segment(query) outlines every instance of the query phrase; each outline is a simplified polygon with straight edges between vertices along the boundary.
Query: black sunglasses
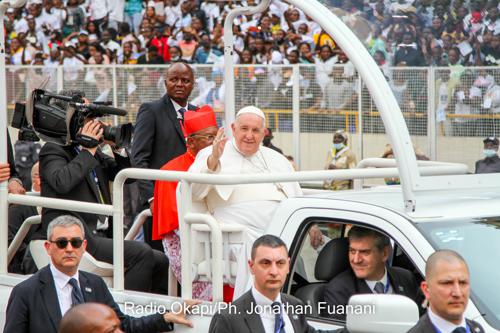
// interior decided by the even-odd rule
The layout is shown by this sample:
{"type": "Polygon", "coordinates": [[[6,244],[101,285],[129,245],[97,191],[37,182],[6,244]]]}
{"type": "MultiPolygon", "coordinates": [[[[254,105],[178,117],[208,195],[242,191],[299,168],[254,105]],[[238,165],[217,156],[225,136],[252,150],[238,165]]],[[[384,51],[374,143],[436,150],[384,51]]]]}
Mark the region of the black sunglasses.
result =
{"type": "Polygon", "coordinates": [[[67,239],[63,238],[56,239],[55,241],[50,241],[51,243],[55,243],[58,248],[61,249],[65,249],[67,246],[69,242],[73,248],[77,249],[81,247],[83,243],[83,239],[74,237],[76,238],[67,239]]]}

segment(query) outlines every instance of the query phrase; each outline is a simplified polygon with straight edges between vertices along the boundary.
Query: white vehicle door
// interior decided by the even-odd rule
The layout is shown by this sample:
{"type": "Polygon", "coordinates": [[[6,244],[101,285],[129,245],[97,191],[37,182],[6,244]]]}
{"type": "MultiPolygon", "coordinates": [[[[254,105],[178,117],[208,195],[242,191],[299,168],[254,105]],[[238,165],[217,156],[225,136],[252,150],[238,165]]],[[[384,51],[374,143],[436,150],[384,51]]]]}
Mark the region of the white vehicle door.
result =
{"type": "MultiPolygon", "coordinates": [[[[304,299],[299,290],[302,284],[328,283],[328,281],[319,281],[315,275],[315,264],[322,246],[316,249],[311,248],[308,230],[313,225],[317,225],[323,233],[325,244],[332,239],[346,236],[346,231],[349,225],[359,225],[377,229],[390,237],[394,242],[396,252],[405,255],[400,257],[409,258],[412,266],[422,274],[425,267],[425,258],[433,251],[432,247],[412,224],[404,217],[392,211],[379,207],[354,202],[325,200],[320,200],[324,205],[318,204],[314,207],[295,210],[281,230],[275,230],[287,244],[290,250],[291,264],[291,271],[289,279],[284,288],[284,292],[298,296],[306,303],[311,299],[304,299]],[[323,208],[333,206],[337,208],[323,208]]],[[[316,313],[308,314],[309,323],[316,328],[323,329],[331,329],[344,327],[346,322],[321,317],[316,313]]]]}

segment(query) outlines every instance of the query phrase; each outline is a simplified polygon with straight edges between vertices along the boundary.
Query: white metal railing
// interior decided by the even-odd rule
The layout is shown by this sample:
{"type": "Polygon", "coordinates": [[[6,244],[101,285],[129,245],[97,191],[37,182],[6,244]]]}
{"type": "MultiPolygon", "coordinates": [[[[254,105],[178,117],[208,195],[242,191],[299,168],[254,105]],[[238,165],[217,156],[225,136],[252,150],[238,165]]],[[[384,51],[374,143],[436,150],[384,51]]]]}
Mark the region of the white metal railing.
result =
{"type": "Polygon", "coordinates": [[[41,220],[41,215],[36,215],[28,218],[24,221],[8,248],[7,262],[9,265],[12,260],[29,231],[32,225],[40,224],[41,220]]]}
{"type": "MultiPolygon", "coordinates": [[[[421,176],[444,175],[455,175],[466,174],[468,171],[468,167],[464,164],[434,161],[417,160],[421,176]]],[[[395,168],[397,165],[395,159],[387,158],[367,158],[360,161],[356,167],[357,169],[376,168],[395,168]]],[[[355,179],[353,189],[358,190],[363,188],[363,179],[355,179]]]]}
{"type": "Polygon", "coordinates": [[[147,218],[152,216],[151,212],[149,208],[148,208],[146,209],[145,209],[135,218],[133,223],[130,229],[125,237],[125,240],[134,240],[142,228],[147,218]]]}
{"type": "MultiPolygon", "coordinates": [[[[303,171],[286,174],[225,175],[217,175],[197,174],[182,172],[132,168],[122,170],[118,173],[113,184],[113,193],[114,201],[113,205],[109,205],[33,196],[8,194],[8,203],[43,207],[104,215],[113,215],[113,282],[114,290],[124,291],[123,230],[123,185],[128,178],[149,180],[182,181],[180,211],[188,213],[184,216],[180,216],[180,235],[182,247],[182,295],[192,295],[191,250],[190,246],[191,224],[203,224],[208,225],[212,233],[212,252],[215,259],[220,257],[221,260],[212,260],[212,275],[214,287],[214,300],[222,299],[222,288],[223,270],[221,266],[222,260],[222,234],[220,228],[213,218],[209,215],[189,213],[191,209],[191,183],[222,185],[228,185],[262,183],[313,181],[328,179],[344,180],[349,179],[361,179],[399,177],[397,168],[360,169],[340,170],[303,171]]],[[[422,174],[456,174],[464,171],[464,165],[437,165],[418,168],[422,174]]],[[[6,237],[0,237],[0,248],[8,248],[6,237]]],[[[0,251],[0,256],[3,256],[7,264],[7,252],[0,251]]]]}
{"type": "MultiPolygon", "coordinates": [[[[123,242],[117,242],[118,239],[123,239],[123,230],[121,226],[123,218],[123,194],[122,189],[125,182],[128,178],[139,179],[173,181],[180,181],[182,185],[180,206],[179,211],[189,213],[191,209],[191,183],[222,185],[228,185],[262,183],[312,181],[328,179],[336,179],[340,180],[361,178],[365,179],[376,178],[399,177],[398,168],[334,170],[305,171],[283,174],[276,173],[272,174],[236,175],[197,174],[174,171],[152,170],[132,168],[122,170],[118,173],[113,184],[114,202],[114,212],[113,217],[114,229],[114,289],[123,290],[123,242]]],[[[208,224],[214,233],[220,234],[220,229],[215,228],[204,218],[200,218],[204,214],[198,214],[189,216],[189,222],[185,222],[185,216],[179,216],[180,235],[182,247],[182,283],[182,295],[192,295],[191,248],[185,244],[190,244],[191,224],[208,224]]],[[[428,174],[452,174],[463,173],[466,168],[462,165],[446,165],[444,166],[431,166],[419,168],[420,172],[428,174]]],[[[212,260],[212,276],[222,279],[223,271],[220,261],[212,260]]],[[[214,283],[214,300],[222,297],[214,283]]],[[[222,254],[222,243],[212,245],[220,248],[222,254]]]]}

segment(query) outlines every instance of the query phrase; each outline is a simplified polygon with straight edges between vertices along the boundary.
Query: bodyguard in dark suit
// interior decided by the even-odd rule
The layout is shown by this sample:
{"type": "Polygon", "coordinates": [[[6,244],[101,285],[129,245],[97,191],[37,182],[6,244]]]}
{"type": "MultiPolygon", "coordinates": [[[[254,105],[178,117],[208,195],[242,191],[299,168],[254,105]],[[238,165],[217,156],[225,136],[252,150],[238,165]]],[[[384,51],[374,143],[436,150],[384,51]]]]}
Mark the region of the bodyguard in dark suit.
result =
{"type": "Polygon", "coordinates": [[[56,218],[48,227],[48,240],[44,245],[51,259],[51,264],[45,267],[28,279],[14,287],[9,299],[7,307],[4,333],[33,333],[37,332],[56,333],[63,315],[73,306],[87,302],[92,302],[106,304],[115,311],[120,320],[123,331],[128,332],[161,332],[173,330],[173,323],[191,325],[182,312],[178,314],[168,313],[163,315],[155,314],[138,318],[128,316],[122,313],[101,277],[78,270],[78,266],[86,247],[86,241],[83,227],[80,221],[75,217],[66,215],[56,218]]]}
{"type": "MultiPolygon", "coordinates": [[[[385,293],[400,294],[408,297],[416,301],[417,297],[418,286],[414,276],[410,271],[398,267],[386,268],[386,262],[389,256],[391,247],[389,239],[385,236],[373,230],[355,226],[349,230],[349,258],[350,268],[336,276],[330,281],[325,290],[325,301],[332,310],[334,307],[347,305],[350,297],[355,294],[378,293],[385,293]]],[[[336,311],[329,311],[329,316],[342,320],[346,320],[346,315],[334,313],[336,311]]]]}
{"type": "Polygon", "coordinates": [[[293,332],[297,333],[332,332],[316,330],[307,323],[304,311],[304,305],[301,301],[294,297],[280,292],[289,271],[289,260],[287,248],[283,241],[276,236],[264,235],[257,239],[253,245],[251,259],[249,264],[254,280],[254,285],[252,289],[233,302],[230,308],[223,312],[215,314],[211,322],[209,330],[210,333],[276,333],[293,332]]]}
{"type": "MultiPolygon", "coordinates": [[[[165,82],[167,93],[160,99],[149,103],[145,103],[140,106],[134,130],[134,138],[132,146],[132,154],[135,166],[142,168],[159,169],[166,163],[172,159],[185,153],[186,149],[185,139],[182,128],[183,113],[187,110],[196,110],[195,106],[188,104],[188,99],[193,88],[194,78],[191,68],[186,63],[175,63],[168,68],[165,82]]],[[[154,181],[140,181],[140,190],[141,203],[146,204],[153,197],[154,187],[154,181]]]]}
{"type": "MultiPolygon", "coordinates": [[[[170,160],[181,155],[186,152],[186,145],[182,127],[183,115],[186,110],[196,110],[195,106],[188,104],[188,99],[194,86],[194,76],[191,68],[186,63],[176,63],[167,68],[165,84],[167,92],[161,99],[149,103],[145,103],[140,106],[135,126],[132,147],[132,155],[135,166],[140,168],[159,169],[170,160]]],[[[152,200],[154,192],[154,181],[140,180],[139,185],[140,200],[142,209],[152,207],[152,200]]],[[[151,241],[151,223],[145,223],[145,236],[147,241],[151,241]]],[[[158,240],[159,249],[163,249],[158,240]]]]}
{"type": "MultiPolygon", "coordinates": [[[[130,159],[114,151],[114,158],[103,153],[99,147],[88,148],[74,144],[63,146],[48,142],[44,145],[39,156],[41,183],[41,196],[97,203],[111,204],[111,196],[109,184],[120,170],[130,166],[130,159]]],[[[134,241],[124,241],[125,279],[125,289],[149,292],[167,293],[168,279],[168,260],[162,252],[152,250],[148,244],[134,241]]],[[[111,238],[112,234],[112,220],[95,214],[63,211],[54,209],[42,209],[42,223],[33,239],[45,239],[47,225],[56,217],[65,214],[70,214],[78,217],[85,225],[88,243],[87,251],[98,260],[109,263],[113,263],[113,243],[111,238]]],[[[102,135],[101,124],[95,120],[87,119],[81,130],[82,134],[100,141],[102,135]]]]}
{"type": "Polygon", "coordinates": [[[468,267],[464,259],[457,252],[450,250],[438,250],[429,257],[426,263],[425,273],[426,277],[421,286],[428,303],[428,310],[426,314],[422,316],[418,322],[408,333],[481,333],[485,331],[477,322],[465,318],[464,313],[469,299],[470,291],[470,276],[468,267]]]}

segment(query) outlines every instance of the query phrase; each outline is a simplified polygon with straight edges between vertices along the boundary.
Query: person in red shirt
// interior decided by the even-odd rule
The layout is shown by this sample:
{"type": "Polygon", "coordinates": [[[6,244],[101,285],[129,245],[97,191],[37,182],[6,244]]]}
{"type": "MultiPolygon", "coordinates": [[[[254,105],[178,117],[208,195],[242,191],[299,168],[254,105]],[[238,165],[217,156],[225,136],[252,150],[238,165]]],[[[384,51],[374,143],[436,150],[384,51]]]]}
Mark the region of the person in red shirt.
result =
{"type": "Polygon", "coordinates": [[[168,40],[170,36],[170,32],[171,28],[167,26],[164,29],[158,28],[155,31],[155,36],[151,41],[151,45],[156,46],[158,49],[158,55],[160,55],[163,59],[165,63],[166,63],[170,62],[171,58],[169,51],[169,49],[168,40]]]}
{"type": "MultiPolygon", "coordinates": [[[[178,213],[176,199],[176,194],[177,182],[156,181],[154,193],[153,222],[153,227],[152,236],[154,240],[162,240],[166,255],[169,258],[170,266],[178,281],[181,281],[181,276],[180,239],[178,233],[178,213]]],[[[212,144],[213,141],[217,134],[218,129],[214,112],[210,106],[206,105],[195,111],[186,111],[184,115],[184,132],[186,139],[187,150],[186,153],[170,161],[163,166],[160,170],[181,171],[187,171],[195,159],[196,154],[202,149],[212,144]]],[[[195,282],[193,285],[193,299],[211,300],[212,294],[212,287],[210,283],[206,282],[195,282]]]]}

